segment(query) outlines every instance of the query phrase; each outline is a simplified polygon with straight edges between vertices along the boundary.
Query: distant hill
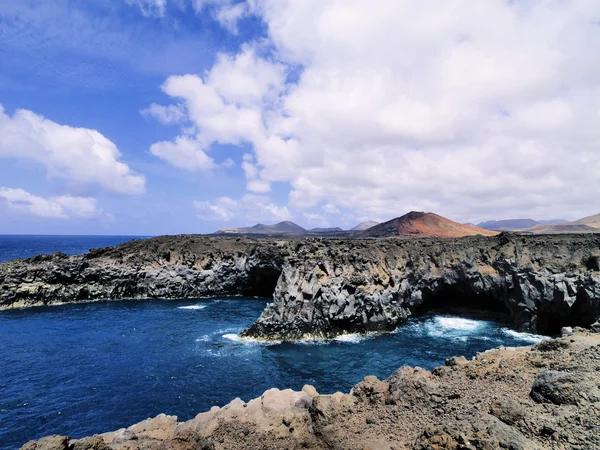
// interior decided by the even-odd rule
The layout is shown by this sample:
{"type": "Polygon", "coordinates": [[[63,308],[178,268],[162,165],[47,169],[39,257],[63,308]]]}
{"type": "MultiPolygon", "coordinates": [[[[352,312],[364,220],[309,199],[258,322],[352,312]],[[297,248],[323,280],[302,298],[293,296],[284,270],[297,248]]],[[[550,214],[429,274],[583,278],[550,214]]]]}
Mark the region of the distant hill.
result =
{"type": "Polygon", "coordinates": [[[338,227],[325,228],[321,228],[317,227],[318,228],[313,228],[309,230],[310,232],[321,233],[339,232],[343,232],[344,231],[342,228],[338,227]]]}
{"type": "Polygon", "coordinates": [[[568,222],[563,219],[540,220],[526,219],[506,219],[504,220],[491,220],[482,222],[477,225],[478,227],[497,231],[518,231],[531,228],[540,225],[550,225],[566,223],[568,222]]]}
{"type": "Polygon", "coordinates": [[[589,216],[575,221],[558,223],[546,225],[544,224],[540,224],[524,230],[520,230],[524,233],[533,234],[555,234],[578,233],[600,233],[600,214],[589,216]]]}
{"type": "Polygon", "coordinates": [[[458,237],[478,235],[490,236],[498,234],[497,232],[455,222],[433,213],[417,212],[411,212],[405,215],[380,224],[359,233],[358,237],[372,237],[376,238],[381,237],[405,236],[442,237],[458,237]]]}
{"type": "Polygon", "coordinates": [[[517,230],[529,228],[533,227],[541,223],[531,219],[507,219],[505,220],[492,220],[479,223],[477,226],[478,227],[490,230],[504,231],[507,230],[517,230]]]}
{"type": "Polygon", "coordinates": [[[522,233],[533,234],[559,234],[582,233],[600,233],[600,229],[588,226],[588,225],[572,223],[563,223],[565,224],[545,225],[541,224],[521,231],[522,233]]]}
{"type": "Polygon", "coordinates": [[[595,214],[597,215],[588,216],[573,222],[573,223],[586,225],[595,228],[600,228],[600,214],[595,214]]]}
{"type": "Polygon", "coordinates": [[[275,234],[298,233],[305,233],[308,231],[300,226],[290,221],[285,221],[273,225],[257,224],[251,227],[221,229],[214,233],[219,235],[228,234],[242,235],[263,234],[268,234],[266,235],[275,234]]]}
{"type": "Polygon", "coordinates": [[[548,220],[538,220],[537,222],[540,224],[547,225],[551,225],[558,224],[567,223],[568,221],[564,219],[552,219],[548,220]]]}
{"type": "Polygon", "coordinates": [[[360,223],[351,229],[350,231],[363,231],[373,227],[380,224],[378,223],[380,222],[370,221],[366,221],[360,223]]]}

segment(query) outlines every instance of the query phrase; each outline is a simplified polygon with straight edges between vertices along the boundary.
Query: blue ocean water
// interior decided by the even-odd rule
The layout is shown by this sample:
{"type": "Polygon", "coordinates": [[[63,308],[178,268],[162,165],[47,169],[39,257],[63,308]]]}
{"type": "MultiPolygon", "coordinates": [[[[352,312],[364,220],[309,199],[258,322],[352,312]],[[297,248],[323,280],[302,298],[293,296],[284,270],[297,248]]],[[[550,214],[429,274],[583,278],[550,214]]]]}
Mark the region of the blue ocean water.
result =
{"type": "Polygon", "coordinates": [[[272,387],[300,389],[306,383],[314,385],[320,393],[347,391],[369,373],[385,379],[402,365],[416,365],[431,369],[453,355],[473,356],[477,352],[500,345],[519,346],[537,341],[539,337],[515,332],[504,323],[462,318],[446,314],[434,314],[412,319],[394,333],[362,337],[350,334],[329,342],[310,341],[291,343],[260,344],[239,339],[236,335],[259,316],[266,301],[250,298],[205,300],[103,302],[0,311],[0,449],[15,449],[30,439],[57,433],[79,437],[117,429],[164,412],[186,420],[214,405],[224,405],[237,396],[247,401],[272,387]]]}
{"type": "Polygon", "coordinates": [[[60,236],[38,235],[0,235],[0,263],[9,260],[17,258],[26,258],[42,254],[49,254],[60,251],[68,255],[73,255],[87,253],[90,248],[97,248],[118,245],[133,239],[137,239],[144,238],[144,236],[103,236],[99,235],[85,236],[60,236]]]}

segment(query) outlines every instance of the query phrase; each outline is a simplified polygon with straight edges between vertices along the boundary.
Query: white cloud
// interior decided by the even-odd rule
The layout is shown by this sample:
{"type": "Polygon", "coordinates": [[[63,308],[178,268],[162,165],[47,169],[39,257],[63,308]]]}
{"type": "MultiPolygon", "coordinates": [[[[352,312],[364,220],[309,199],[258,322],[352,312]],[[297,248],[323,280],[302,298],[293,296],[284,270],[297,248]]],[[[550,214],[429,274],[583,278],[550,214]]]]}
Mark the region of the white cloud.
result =
{"type": "Polygon", "coordinates": [[[152,103],[149,107],[141,110],[140,113],[144,116],[153,118],[166,125],[179,123],[185,121],[187,116],[183,106],[181,105],[171,105],[165,106],[152,103]]]}
{"type": "MultiPolygon", "coordinates": [[[[247,194],[237,201],[227,197],[218,198],[214,203],[203,201],[194,202],[194,206],[199,212],[198,217],[203,220],[208,221],[230,221],[234,219],[241,221],[272,222],[277,222],[290,219],[292,215],[287,207],[277,205],[268,197],[260,195],[247,194]]],[[[248,223],[241,223],[245,227],[248,223]]]]}
{"type": "Polygon", "coordinates": [[[336,206],[336,205],[329,203],[328,203],[323,206],[323,211],[327,214],[340,214],[341,212],[336,206]]]}
{"type": "Polygon", "coordinates": [[[214,160],[207,155],[203,150],[199,142],[193,139],[182,136],[176,138],[174,142],[159,142],[152,145],[150,149],[151,153],[160,158],[179,168],[189,170],[209,170],[216,167],[214,160]]]}
{"type": "Polygon", "coordinates": [[[191,0],[194,8],[199,14],[210,8],[215,19],[225,28],[234,34],[238,34],[238,29],[237,24],[239,20],[250,13],[254,1],[250,0],[249,2],[243,1],[236,2],[232,0],[191,0]]]}
{"type": "Polygon", "coordinates": [[[223,27],[227,29],[234,34],[238,34],[238,30],[237,23],[242,17],[247,14],[247,9],[245,3],[238,3],[236,4],[229,4],[222,7],[216,12],[216,19],[223,27]]]}
{"type": "Polygon", "coordinates": [[[96,199],[87,197],[76,197],[68,195],[46,198],[34,195],[22,189],[17,189],[0,187],[0,200],[4,200],[13,209],[38,217],[57,219],[95,219],[102,218],[106,219],[111,217],[98,208],[96,199]]]}
{"type": "MultiPolygon", "coordinates": [[[[575,217],[597,212],[600,195],[600,109],[600,3],[594,0],[533,2],[494,0],[476,3],[452,0],[443,3],[388,0],[306,1],[264,0],[247,4],[249,12],[260,14],[268,27],[269,38],[278,62],[262,58],[248,45],[236,57],[221,55],[207,76],[170,77],[165,92],[185,104],[190,118],[199,130],[195,138],[205,152],[214,144],[251,144],[254,158],[244,166],[249,191],[259,191],[275,181],[291,185],[290,207],[306,209],[329,203],[364,217],[392,217],[413,209],[435,211],[458,220],[518,216],[545,218],[561,215],[575,217]],[[296,83],[283,85],[288,70],[300,68],[296,83]]],[[[217,2],[219,7],[233,3],[217,2]]]]}
{"type": "MultiPolygon", "coordinates": [[[[207,170],[220,166],[207,154],[212,144],[229,144],[238,145],[248,142],[263,142],[266,138],[263,110],[284,87],[285,72],[283,65],[270,63],[259,58],[252,47],[244,46],[243,51],[234,58],[226,55],[218,55],[216,64],[204,78],[194,75],[173,76],[168,78],[161,88],[167,95],[181,100],[183,104],[175,105],[173,110],[168,107],[154,105],[145,110],[163,122],[172,122],[173,115],[180,121],[179,113],[187,112],[186,120],[194,123],[195,129],[187,128],[171,142],[161,142],[153,144],[150,152],[177,167],[192,170],[207,170]]],[[[248,178],[253,192],[265,193],[271,188],[267,181],[258,179],[258,175],[248,178]]],[[[231,161],[225,161],[225,166],[231,166],[231,161]]],[[[244,170],[248,170],[250,165],[246,164],[244,170]]]]}
{"type": "Polygon", "coordinates": [[[167,0],[124,0],[127,4],[139,7],[142,14],[146,17],[162,17],[165,15],[165,11],[167,0]]]}
{"type": "Polygon", "coordinates": [[[95,130],[83,128],[77,128],[58,124],[27,110],[17,110],[13,117],[7,116],[0,104],[0,157],[5,157],[35,161],[45,166],[50,177],[64,179],[70,182],[83,185],[97,185],[108,191],[124,194],[139,194],[145,191],[145,177],[132,172],[126,163],[118,161],[121,155],[114,143],[95,130]]]}
{"type": "Polygon", "coordinates": [[[307,212],[303,212],[303,216],[311,225],[308,227],[328,227],[329,225],[329,221],[323,216],[319,214],[307,212]]]}

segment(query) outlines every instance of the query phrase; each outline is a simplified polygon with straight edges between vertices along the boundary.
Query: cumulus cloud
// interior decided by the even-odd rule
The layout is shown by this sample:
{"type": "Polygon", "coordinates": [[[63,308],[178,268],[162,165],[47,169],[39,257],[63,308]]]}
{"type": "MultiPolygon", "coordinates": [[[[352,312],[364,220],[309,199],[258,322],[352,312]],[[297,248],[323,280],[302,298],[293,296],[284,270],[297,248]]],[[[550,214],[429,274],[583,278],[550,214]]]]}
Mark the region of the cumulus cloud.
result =
{"type": "Polygon", "coordinates": [[[234,219],[242,219],[259,222],[277,222],[290,219],[292,215],[287,206],[280,206],[274,203],[269,197],[260,195],[247,194],[237,201],[227,197],[220,197],[214,203],[203,201],[198,201],[194,202],[194,206],[199,212],[198,216],[201,220],[210,221],[230,221],[234,219]]]}
{"type": "Polygon", "coordinates": [[[6,114],[0,104],[0,157],[30,160],[45,166],[50,177],[64,179],[70,182],[83,185],[97,185],[108,191],[124,194],[139,194],[145,191],[145,178],[132,172],[127,164],[119,161],[121,155],[115,144],[94,129],[78,128],[58,124],[27,110],[17,110],[12,117],[6,114]]]}
{"type": "MultiPolygon", "coordinates": [[[[188,126],[172,141],[159,142],[151,145],[150,152],[177,167],[192,170],[208,170],[220,166],[232,166],[231,159],[219,164],[208,154],[213,144],[229,144],[238,145],[265,141],[266,137],[263,113],[263,109],[268,107],[284,88],[285,72],[283,65],[266,61],[257,56],[255,49],[245,45],[242,52],[235,57],[222,54],[218,55],[216,64],[203,78],[196,75],[173,76],[168,78],[161,88],[166,94],[182,101],[177,105],[163,106],[153,105],[145,111],[162,121],[171,123],[174,116],[180,121],[180,114],[186,113],[185,121],[192,123],[195,128],[191,130],[188,126]]],[[[258,174],[248,177],[251,192],[265,193],[270,189],[267,181],[258,179],[258,174]]],[[[248,173],[251,163],[246,162],[243,169],[248,173]]]]}
{"type": "Polygon", "coordinates": [[[0,200],[5,202],[13,209],[31,215],[44,218],[59,219],[107,219],[111,217],[98,208],[96,199],[88,197],[77,197],[68,195],[46,198],[34,195],[22,189],[17,189],[0,187],[0,200]]]}
{"type": "Polygon", "coordinates": [[[548,218],[558,215],[575,217],[597,212],[600,191],[600,109],[600,26],[600,3],[591,0],[534,2],[494,0],[476,3],[452,0],[443,3],[387,0],[310,1],[266,0],[247,3],[249,10],[261,16],[268,28],[268,40],[275,52],[267,59],[247,45],[236,56],[221,55],[206,76],[170,77],[165,92],[186,105],[189,118],[199,130],[195,138],[206,152],[215,144],[251,144],[254,158],[244,166],[249,190],[257,192],[274,182],[290,183],[290,208],[305,210],[331,204],[367,217],[393,217],[412,209],[435,211],[459,220],[517,216],[548,218]],[[292,70],[294,82],[283,84],[292,70]]]}

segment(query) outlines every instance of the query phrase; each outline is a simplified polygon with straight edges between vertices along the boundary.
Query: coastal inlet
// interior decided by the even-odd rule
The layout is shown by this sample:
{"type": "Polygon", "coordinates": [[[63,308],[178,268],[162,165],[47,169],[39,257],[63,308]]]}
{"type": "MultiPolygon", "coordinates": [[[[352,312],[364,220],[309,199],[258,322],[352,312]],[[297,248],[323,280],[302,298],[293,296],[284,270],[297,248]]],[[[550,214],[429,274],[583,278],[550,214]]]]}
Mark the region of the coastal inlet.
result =
{"type": "Polygon", "coordinates": [[[254,298],[222,298],[192,300],[103,302],[8,310],[0,313],[0,450],[14,450],[29,440],[54,433],[80,437],[118,429],[162,413],[175,415],[185,421],[215,405],[224,406],[237,396],[247,401],[273,387],[300,390],[304,384],[314,385],[321,393],[348,391],[367,374],[386,378],[402,365],[420,366],[430,370],[454,354],[473,356],[477,352],[500,345],[519,346],[537,342],[540,337],[516,332],[509,323],[486,320],[477,315],[468,318],[445,314],[436,314],[413,318],[393,333],[361,335],[344,335],[330,341],[309,340],[283,343],[262,343],[239,338],[237,334],[259,317],[266,301],[254,298]]]}

